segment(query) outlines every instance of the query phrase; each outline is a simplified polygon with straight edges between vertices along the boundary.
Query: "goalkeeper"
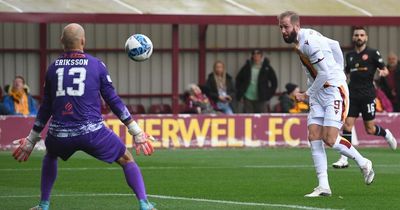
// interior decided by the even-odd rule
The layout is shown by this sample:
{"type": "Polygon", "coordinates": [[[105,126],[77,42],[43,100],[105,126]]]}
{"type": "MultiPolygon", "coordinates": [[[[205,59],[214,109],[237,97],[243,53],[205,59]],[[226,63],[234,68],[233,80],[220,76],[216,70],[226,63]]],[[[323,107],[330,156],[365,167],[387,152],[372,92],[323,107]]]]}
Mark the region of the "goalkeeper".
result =
{"type": "Polygon", "coordinates": [[[154,151],[150,142],[152,138],[145,134],[133,119],[121,99],[117,96],[106,67],[102,61],[88,54],[84,53],[85,37],[84,29],[78,24],[73,23],[66,26],[62,33],[61,42],[65,52],[49,66],[46,74],[43,101],[36,118],[33,128],[29,133],[28,137],[18,140],[19,147],[13,153],[14,158],[19,162],[27,160],[35,145],[41,139],[40,134],[50,117],[49,127],[45,142],[47,151],[42,162],[41,189],[41,199],[38,206],[31,208],[31,210],[48,210],[51,191],[57,176],[57,162],[58,156],[65,161],[77,151],[81,150],[98,159],[108,163],[117,162],[123,169],[127,183],[131,187],[139,201],[140,210],[147,210],[154,209],[153,205],[148,202],[142,174],[132,155],[126,148],[118,136],[104,125],[100,110],[102,96],[113,112],[128,128],[129,133],[133,136],[137,155],[142,151],[146,155],[151,155],[154,151]]]}

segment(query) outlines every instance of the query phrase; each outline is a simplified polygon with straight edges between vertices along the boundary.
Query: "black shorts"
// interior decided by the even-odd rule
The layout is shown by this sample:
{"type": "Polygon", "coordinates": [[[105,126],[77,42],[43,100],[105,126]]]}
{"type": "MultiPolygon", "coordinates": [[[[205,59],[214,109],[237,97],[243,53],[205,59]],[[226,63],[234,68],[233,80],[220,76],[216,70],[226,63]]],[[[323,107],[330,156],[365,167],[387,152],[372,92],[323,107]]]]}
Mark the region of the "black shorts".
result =
{"type": "Polygon", "coordinates": [[[376,107],[375,99],[363,98],[350,98],[350,105],[349,110],[348,117],[353,117],[357,118],[361,112],[364,122],[365,121],[369,121],[375,119],[376,107]]]}

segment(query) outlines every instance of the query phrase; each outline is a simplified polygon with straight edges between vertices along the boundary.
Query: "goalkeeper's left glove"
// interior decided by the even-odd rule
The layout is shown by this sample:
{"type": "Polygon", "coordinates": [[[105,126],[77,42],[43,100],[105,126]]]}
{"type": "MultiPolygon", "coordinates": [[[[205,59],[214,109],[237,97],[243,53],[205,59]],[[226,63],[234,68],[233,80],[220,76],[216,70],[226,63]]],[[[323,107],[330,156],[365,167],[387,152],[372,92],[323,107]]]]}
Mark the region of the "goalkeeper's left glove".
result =
{"type": "Polygon", "coordinates": [[[132,121],[131,123],[127,125],[128,129],[128,132],[133,136],[135,144],[136,154],[139,155],[140,155],[140,150],[142,150],[145,156],[150,155],[154,152],[154,149],[151,142],[152,141],[154,141],[154,138],[151,136],[143,132],[142,130],[135,121],[132,121]]]}
{"type": "Polygon", "coordinates": [[[37,132],[33,130],[31,130],[29,135],[27,136],[29,137],[19,139],[14,141],[13,142],[14,145],[19,145],[17,149],[12,154],[14,158],[15,159],[20,162],[25,161],[27,161],[29,157],[37,142],[41,140],[40,133],[37,132]]]}

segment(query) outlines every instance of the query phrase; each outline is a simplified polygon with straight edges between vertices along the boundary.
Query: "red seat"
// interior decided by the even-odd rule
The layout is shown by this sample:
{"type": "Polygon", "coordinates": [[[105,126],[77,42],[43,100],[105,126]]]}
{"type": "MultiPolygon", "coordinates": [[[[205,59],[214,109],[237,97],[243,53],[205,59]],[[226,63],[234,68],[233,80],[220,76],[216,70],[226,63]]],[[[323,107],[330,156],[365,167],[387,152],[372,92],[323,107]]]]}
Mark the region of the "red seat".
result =
{"type": "Polygon", "coordinates": [[[179,113],[191,114],[196,113],[197,113],[197,110],[195,108],[191,107],[190,107],[186,104],[179,104],[179,113]]]}
{"type": "Polygon", "coordinates": [[[186,105],[187,104],[179,104],[179,113],[185,113],[188,108],[186,105]]]}
{"type": "Polygon", "coordinates": [[[149,111],[147,112],[154,114],[167,114],[172,113],[172,109],[170,105],[168,104],[154,104],[149,107],[149,111]]]}
{"type": "Polygon", "coordinates": [[[282,106],[280,102],[276,104],[273,109],[274,113],[282,113],[282,106]]]}
{"type": "Polygon", "coordinates": [[[148,112],[148,113],[155,114],[162,114],[162,106],[159,104],[154,104],[150,106],[148,112]]]}
{"type": "Polygon", "coordinates": [[[172,109],[170,105],[168,104],[163,104],[161,105],[162,107],[162,112],[166,114],[168,114],[172,113],[172,109]]]}
{"type": "Polygon", "coordinates": [[[146,113],[145,110],[144,106],[141,104],[130,104],[132,105],[127,105],[128,110],[130,113],[131,114],[144,114],[146,113]]]}

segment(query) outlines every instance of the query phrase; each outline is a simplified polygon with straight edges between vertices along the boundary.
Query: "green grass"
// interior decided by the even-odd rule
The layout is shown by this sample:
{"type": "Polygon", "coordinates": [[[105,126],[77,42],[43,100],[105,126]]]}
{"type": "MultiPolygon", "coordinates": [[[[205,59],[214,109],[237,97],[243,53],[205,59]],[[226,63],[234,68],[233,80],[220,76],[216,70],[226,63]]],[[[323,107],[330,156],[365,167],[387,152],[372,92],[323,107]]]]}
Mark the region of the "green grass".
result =
{"type": "MultiPolygon", "coordinates": [[[[362,176],[354,162],[349,169],[336,170],[329,167],[330,182],[333,193],[332,197],[324,198],[303,198],[304,194],[308,193],[315,187],[317,182],[309,149],[285,148],[287,149],[215,149],[159,150],[151,157],[138,156],[136,159],[142,169],[148,192],[151,201],[156,203],[158,209],[194,209],[241,209],[245,210],[258,209],[294,209],[304,207],[312,208],[353,209],[398,209],[400,204],[398,197],[400,193],[400,157],[397,152],[393,152],[386,149],[359,149],[363,154],[373,160],[376,173],[376,181],[370,186],[366,186],[363,182],[362,176]],[[242,203],[217,203],[220,201],[230,201],[242,203]],[[202,201],[182,198],[208,199],[202,201]],[[158,196],[172,196],[166,198],[158,196]]],[[[103,163],[83,153],[77,153],[67,162],[59,161],[59,167],[58,178],[52,193],[51,206],[53,210],[74,209],[116,209],[120,210],[129,209],[137,209],[137,203],[126,183],[122,172],[118,165],[103,163]]],[[[38,202],[40,191],[40,168],[43,152],[34,152],[29,161],[20,165],[11,158],[10,152],[0,152],[0,209],[28,209],[38,202]]],[[[328,148],[329,165],[338,158],[336,153],[328,148]]]]}

